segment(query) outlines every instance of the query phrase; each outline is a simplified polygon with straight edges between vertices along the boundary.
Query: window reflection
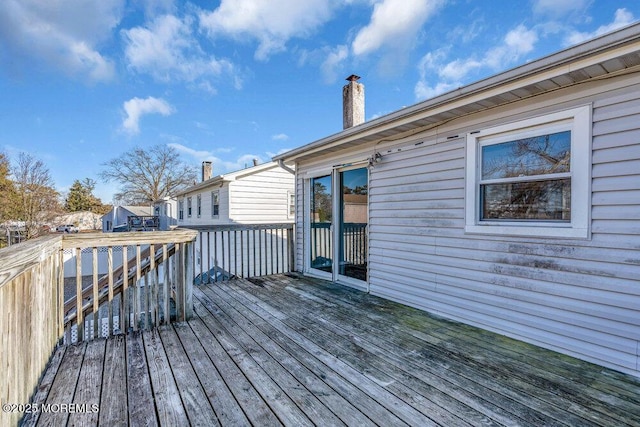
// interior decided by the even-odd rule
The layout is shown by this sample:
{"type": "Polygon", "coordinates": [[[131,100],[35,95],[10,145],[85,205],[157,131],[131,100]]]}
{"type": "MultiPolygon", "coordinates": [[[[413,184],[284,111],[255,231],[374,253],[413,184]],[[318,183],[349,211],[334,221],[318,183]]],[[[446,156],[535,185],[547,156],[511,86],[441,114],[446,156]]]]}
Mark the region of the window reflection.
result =
{"type": "Polygon", "coordinates": [[[490,184],[481,186],[482,209],[482,219],[487,220],[512,219],[570,221],[571,217],[570,208],[571,186],[569,178],[560,180],[508,183],[502,184],[490,184]]]}
{"type": "Polygon", "coordinates": [[[571,131],[556,133],[511,141],[482,147],[482,176],[483,180],[568,172],[570,167],[570,153],[571,131]]]}

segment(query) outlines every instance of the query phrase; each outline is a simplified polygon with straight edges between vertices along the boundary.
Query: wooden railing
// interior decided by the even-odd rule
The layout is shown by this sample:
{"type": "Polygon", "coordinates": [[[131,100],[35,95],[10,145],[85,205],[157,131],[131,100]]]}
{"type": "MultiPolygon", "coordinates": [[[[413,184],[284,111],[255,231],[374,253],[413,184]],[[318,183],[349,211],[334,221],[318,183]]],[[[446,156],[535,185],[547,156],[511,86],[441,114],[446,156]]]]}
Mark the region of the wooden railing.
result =
{"type": "MultiPolygon", "coordinates": [[[[166,232],[110,233],[48,236],[0,250],[0,404],[27,404],[54,349],[59,344],[70,343],[140,329],[149,328],[157,324],[190,318],[192,311],[192,295],[195,230],[176,230],[166,232]]],[[[0,415],[0,425],[16,425],[21,413],[3,411],[0,415]]]]}
{"type": "Polygon", "coordinates": [[[69,343],[116,334],[129,330],[148,329],[156,325],[170,322],[172,318],[183,320],[190,317],[192,308],[193,260],[193,242],[197,234],[191,230],[177,230],[170,232],[118,233],[101,234],[99,239],[82,234],[64,237],[62,256],[75,261],[75,269],[72,263],[73,281],[66,280],[65,301],[63,308],[64,318],[64,342],[69,343]]]}
{"type": "Polygon", "coordinates": [[[291,272],[293,268],[293,223],[279,223],[277,224],[230,224],[191,228],[198,231],[198,237],[195,244],[195,284],[205,284],[227,280],[234,277],[240,277],[247,278],[291,272]]]}

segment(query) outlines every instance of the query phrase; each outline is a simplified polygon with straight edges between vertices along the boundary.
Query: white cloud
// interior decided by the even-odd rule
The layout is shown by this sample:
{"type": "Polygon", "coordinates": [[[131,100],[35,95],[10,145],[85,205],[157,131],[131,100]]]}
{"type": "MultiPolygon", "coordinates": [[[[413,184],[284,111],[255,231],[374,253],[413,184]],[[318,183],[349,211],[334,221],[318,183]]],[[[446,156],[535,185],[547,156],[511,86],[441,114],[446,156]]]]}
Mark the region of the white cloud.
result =
{"type": "Polygon", "coordinates": [[[375,3],[370,23],[359,31],[352,43],[352,50],[355,55],[364,55],[377,50],[384,46],[393,47],[401,47],[417,33],[423,25],[441,6],[444,2],[440,0],[383,0],[375,3]]]}
{"type": "Polygon", "coordinates": [[[54,67],[67,74],[85,76],[92,81],[107,81],[114,77],[114,63],[98,51],[97,46],[111,38],[115,27],[120,23],[123,15],[125,0],[105,0],[97,2],[89,2],[82,0],[53,0],[49,1],[31,0],[3,0],[0,4],[0,51],[6,50],[11,57],[11,65],[23,66],[22,61],[27,58],[34,59],[54,67]]]}
{"type": "Polygon", "coordinates": [[[460,84],[454,83],[439,82],[434,86],[429,86],[425,81],[421,80],[415,85],[414,92],[416,99],[422,100],[432,98],[436,96],[454,89],[460,86],[460,84]]]}
{"type": "Polygon", "coordinates": [[[137,134],[140,132],[139,125],[139,121],[143,115],[152,114],[160,114],[164,116],[167,116],[175,112],[174,108],[164,100],[154,97],[150,97],[143,99],[136,97],[124,103],[123,107],[127,116],[124,120],[122,126],[125,131],[130,134],[137,134]]]}
{"type": "Polygon", "coordinates": [[[252,154],[244,154],[233,160],[225,160],[215,156],[213,152],[204,150],[195,150],[183,144],[177,143],[169,143],[167,145],[175,149],[180,153],[184,154],[194,159],[199,163],[203,161],[210,161],[213,163],[214,175],[218,175],[236,171],[253,166],[253,160],[257,159],[259,164],[270,161],[270,157],[263,158],[263,156],[252,154]]]}
{"type": "Polygon", "coordinates": [[[488,51],[482,60],[482,65],[486,65],[494,70],[498,70],[503,69],[507,65],[517,62],[520,58],[533,50],[538,39],[537,34],[535,30],[526,28],[524,25],[520,25],[507,33],[502,44],[488,51]]]}
{"type": "Polygon", "coordinates": [[[283,133],[282,133],[271,136],[271,139],[277,141],[285,141],[289,139],[289,136],[283,133]]]}
{"type": "Polygon", "coordinates": [[[138,27],[121,31],[126,44],[125,55],[129,67],[137,72],[150,74],[154,79],[164,82],[169,82],[174,80],[190,82],[197,82],[196,87],[207,92],[215,93],[215,89],[208,79],[212,77],[217,77],[223,74],[234,75],[236,88],[241,87],[241,82],[236,75],[233,64],[225,59],[218,59],[205,53],[201,48],[199,43],[192,33],[192,19],[188,17],[181,19],[173,15],[160,15],[143,27],[138,27]]]}
{"type": "Polygon", "coordinates": [[[474,55],[473,57],[445,62],[449,49],[443,49],[427,53],[421,60],[418,67],[420,79],[414,88],[414,93],[417,99],[427,99],[463,85],[465,79],[472,71],[484,68],[488,68],[494,71],[499,71],[516,62],[534,49],[538,39],[537,32],[522,25],[518,26],[507,33],[500,44],[488,50],[479,58],[474,55]],[[439,82],[435,84],[428,84],[428,76],[434,74],[439,82]]]}
{"type": "Polygon", "coordinates": [[[332,83],[336,81],[337,77],[338,71],[342,71],[342,63],[347,59],[348,55],[348,47],[344,45],[339,45],[334,49],[330,50],[324,61],[321,65],[321,69],[324,81],[327,83],[332,83]]]}
{"type": "Polygon", "coordinates": [[[591,4],[592,0],[564,0],[560,1],[556,0],[535,0],[533,3],[533,10],[535,14],[542,15],[557,19],[579,12],[583,11],[591,4]]]}
{"type": "Polygon", "coordinates": [[[591,39],[630,24],[636,20],[632,13],[623,8],[616,10],[615,14],[614,21],[608,24],[601,26],[592,32],[581,32],[575,31],[571,32],[565,40],[565,46],[578,44],[589,39],[591,39]]]}
{"type": "Polygon", "coordinates": [[[333,10],[339,3],[335,0],[272,0],[268,1],[260,0],[222,0],[220,6],[213,11],[205,11],[200,14],[200,23],[210,36],[214,37],[221,34],[240,39],[251,38],[257,40],[259,44],[255,54],[256,59],[265,60],[271,55],[285,50],[287,41],[294,37],[306,37],[313,33],[317,28],[329,20],[333,10]]]}

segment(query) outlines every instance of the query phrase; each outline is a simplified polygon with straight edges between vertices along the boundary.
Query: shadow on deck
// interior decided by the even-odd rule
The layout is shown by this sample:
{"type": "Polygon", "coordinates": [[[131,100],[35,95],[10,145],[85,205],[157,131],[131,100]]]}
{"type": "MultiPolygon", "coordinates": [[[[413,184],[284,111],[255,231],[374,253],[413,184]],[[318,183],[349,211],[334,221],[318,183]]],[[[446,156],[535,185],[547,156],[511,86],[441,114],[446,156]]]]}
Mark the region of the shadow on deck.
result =
{"type": "Polygon", "coordinates": [[[58,410],[26,418],[26,424],[49,425],[224,425],[417,425],[528,425],[615,426],[640,425],[640,380],[629,376],[472,327],[436,318],[423,312],[324,281],[281,275],[255,279],[242,279],[194,289],[194,318],[188,322],[162,326],[158,329],[58,348],[41,382],[34,403],[58,410]],[[61,411],[60,404],[72,404],[61,411]]]}

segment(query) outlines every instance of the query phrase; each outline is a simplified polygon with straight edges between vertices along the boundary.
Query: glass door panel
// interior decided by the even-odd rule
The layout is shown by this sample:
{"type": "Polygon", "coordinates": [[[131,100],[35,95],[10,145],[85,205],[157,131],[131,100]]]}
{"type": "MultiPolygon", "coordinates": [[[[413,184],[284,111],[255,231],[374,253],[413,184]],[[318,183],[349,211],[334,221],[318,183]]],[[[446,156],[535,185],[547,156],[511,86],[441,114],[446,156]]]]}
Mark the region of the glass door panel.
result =
{"type": "Polygon", "coordinates": [[[331,175],[321,176],[310,180],[311,189],[310,214],[310,268],[327,272],[332,273],[333,269],[332,218],[333,211],[332,188],[332,179],[331,175]]]}
{"type": "Polygon", "coordinates": [[[339,275],[348,277],[363,281],[367,281],[368,245],[367,238],[368,216],[368,168],[359,168],[345,171],[339,172],[340,187],[339,210],[340,214],[339,233],[339,275]]]}

